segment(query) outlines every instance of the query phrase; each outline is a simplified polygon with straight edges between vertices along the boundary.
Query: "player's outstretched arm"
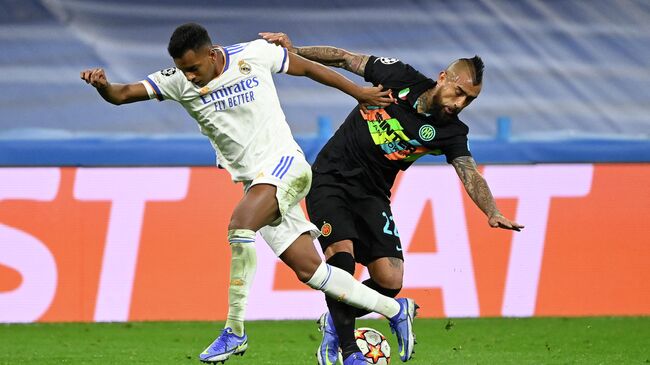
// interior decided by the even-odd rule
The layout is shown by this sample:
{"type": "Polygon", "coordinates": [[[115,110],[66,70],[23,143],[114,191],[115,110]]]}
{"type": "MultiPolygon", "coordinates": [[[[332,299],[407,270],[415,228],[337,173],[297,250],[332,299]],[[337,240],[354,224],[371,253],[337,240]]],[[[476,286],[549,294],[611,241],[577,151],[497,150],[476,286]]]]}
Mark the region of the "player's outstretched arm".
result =
{"type": "Polygon", "coordinates": [[[336,88],[357,99],[361,105],[362,110],[366,111],[366,106],[375,106],[384,107],[389,105],[394,102],[393,98],[390,90],[382,91],[382,86],[370,87],[362,87],[357,85],[337,72],[327,67],[315,62],[306,59],[293,53],[289,53],[289,65],[287,73],[296,76],[306,76],[322,84],[336,88]]]}
{"type": "Polygon", "coordinates": [[[297,54],[305,58],[319,63],[324,65],[342,68],[363,77],[365,71],[365,67],[369,58],[369,55],[358,54],[347,51],[343,49],[330,46],[320,46],[294,47],[291,41],[287,35],[283,33],[262,32],[258,34],[264,39],[270,42],[277,44],[286,48],[289,52],[297,54]]]}
{"type": "Polygon", "coordinates": [[[105,72],[102,68],[94,68],[81,71],[80,78],[97,89],[98,93],[108,102],[117,105],[146,100],[150,99],[145,86],[140,83],[122,84],[109,83],[106,77],[105,72]]]}
{"type": "Polygon", "coordinates": [[[454,159],[452,163],[468,194],[479,208],[487,215],[489,223],[491,227],[508,229],[520,231],[524,226],[508,219],[501,214],[497,208],[493,197],[487,183],[478,170],[475,162],[473,158],[469,156],[462,156],[454,159]]]}

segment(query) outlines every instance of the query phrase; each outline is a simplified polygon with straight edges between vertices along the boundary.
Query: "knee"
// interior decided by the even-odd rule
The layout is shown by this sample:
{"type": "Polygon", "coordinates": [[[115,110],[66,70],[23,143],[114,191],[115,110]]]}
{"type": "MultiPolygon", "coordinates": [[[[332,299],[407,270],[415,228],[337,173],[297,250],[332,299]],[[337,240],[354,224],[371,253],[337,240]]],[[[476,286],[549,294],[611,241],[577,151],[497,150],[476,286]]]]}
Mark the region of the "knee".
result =
{"type": "Polygon", "coordinates": [[[246,215],[242,214],[233,214],[230,219],[228,226],[228,230],[241,230],[243,229],[255,231],[259,230],[261,227],[256,224],[255,218],[253,214],[246,215]]]}
{"type": "Polygon", "coordinates": [[[401,290],[403,283],[401,278],[391,278],[390,280],[378,281],[378,284],[385,288],[393,290],[401,291],[401,290]]]}
{"type": "Polygon", "coordinates": [[[310,260],[306,259],[301,262],[300,265],[293,267],[293,271],[297,277],[301,282],[306,283],[312,279],[319,267],[322,262],[317,255],[318,260],[310,260]]]}
{"type": "Polygon", "coordinates": [[[315,273],[318,266],[317,265],[313,267],[309,266],[301,267],[294,270],[295,273],[297,277],[301,282],[306,283],[313,277],[315,273]]]}
{"type": "Polygon", "coordinates": [[[347,253],[353,256],[354,248],[352,240],[341,240],[343,241],[338,241],[330,245],[325,249],[324,254],[325,257],[328,261],[335,256],[342,253],[347,253]]]}
{"type": "Polygon", "coordinates": [[[355,270],[355,260],[352,254],[348,252],[338,252],[333,255],[327,259],[326,263],[332,266],[337,267],[353,275],[355,270]]]}
{"type": "Polygon", "coordinates": [[[228,231],[242,229],[246,228],[246,224],[243,219],[233,216],[230,220],[228,227],[228,231]]]}
{"type": "Polygon", "coordinates": [[[398,291],[402,289],[403,283],[403,278],[402,273],[396,270],[394,271],[385,271],[378,273],[372,273],[375,274],[370,277],[379,285],[384,288],[398,291]]]}
{"type": "Polygon", "coordinates": [[[306,283],[311,279],[314,273],[313,271],[303,270],[297,270],[295,273],[297,277],[301,282],[306,283]]]}

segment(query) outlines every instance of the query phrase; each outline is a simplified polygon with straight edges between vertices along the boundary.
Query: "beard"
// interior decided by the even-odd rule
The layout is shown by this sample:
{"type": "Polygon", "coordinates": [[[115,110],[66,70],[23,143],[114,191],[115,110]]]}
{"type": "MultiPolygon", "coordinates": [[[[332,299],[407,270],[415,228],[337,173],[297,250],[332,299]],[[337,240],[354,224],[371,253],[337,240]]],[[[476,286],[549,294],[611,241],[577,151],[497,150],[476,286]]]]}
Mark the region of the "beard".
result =
{"type": "MultiPolygon", "coordinates": [[[[453,121],[457,119],[458,112],[450,113],[445,112],[445,106],[440,99],[440,95],[435,95],[430,99],[428,101],[428,105],[426,105],[429,114],[430,114],[437,120],[441,122],[445,123],[453,121]]],[[[448,108],[453,110],[456,108],[448,108]]]]}
{"type": "Polygon", "coordinates": [[[451,114],[446,112],[445,110],[445,106],[441,104],[434,101],[430,108],[430,113],[435,119],[445,123],[453,121],[457,119],[457,113],[453,113],[451,114]]]}

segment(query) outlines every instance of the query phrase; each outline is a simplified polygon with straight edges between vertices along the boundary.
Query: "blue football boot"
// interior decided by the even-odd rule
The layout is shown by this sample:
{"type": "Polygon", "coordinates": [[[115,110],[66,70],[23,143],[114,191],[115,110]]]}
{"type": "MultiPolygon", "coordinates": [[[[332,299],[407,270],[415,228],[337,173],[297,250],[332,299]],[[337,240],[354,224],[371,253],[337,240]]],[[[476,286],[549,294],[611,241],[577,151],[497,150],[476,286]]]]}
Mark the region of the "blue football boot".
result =
{"type": "Polygon", "coordinates": [[[368,365],[368,362],[364,356],[361,352],[356,352],[354,353],[353,353],[349,356],[343,361],[343,365],[368,365]]]}
{"type": "Polygon", "coordinates": [[[319,331],[322,333],[322,339],[317,351],[317,357],[318,365],[331,365],[336,364],[339,358],[339,339],[332,319],[330,314],[327,312],[321,316],[317,322],[319,331]]]}
{"type": "Polygon", "coordinates": [[[243,356],[248,346],[247,335],[245,334],[240,337],[234,334],[231,328],[227,326],[221,333],[214,342],[203,351],[199,356],[200,361],[207,363],[216,363],[220,362],[223,363],[232,355],[238,355],[243,356]]]}
{"type": "Polygon", "coordinates": [[[400,309],[399,313],[389,320],[390,324],[391,332],[396,334],[398,342],[400,359],[404,362],[408,361],[412,356],[415,343],[415,337],[412,326],[414,317],[416,316],[416,309],[419,308],[412,299],[404,298],[396,299],[400,305],[400,309]]]}

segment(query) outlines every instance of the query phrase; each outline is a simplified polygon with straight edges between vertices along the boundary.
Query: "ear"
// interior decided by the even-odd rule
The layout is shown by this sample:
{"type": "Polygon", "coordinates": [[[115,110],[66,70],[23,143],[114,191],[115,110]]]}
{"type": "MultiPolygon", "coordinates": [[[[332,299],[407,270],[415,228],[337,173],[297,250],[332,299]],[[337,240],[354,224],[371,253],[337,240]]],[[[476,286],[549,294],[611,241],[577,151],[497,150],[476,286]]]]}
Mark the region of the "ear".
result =
{"type": "Polygon", "coordinates": [[[438,76],[437,83],[441,83],[445,81],[446,77],[446,73],[445,71],[441,71],[438,76]]]}
{"type": "Polygon", "coordinates": [[[218,59],[218,53],[216,49],[215,48],[211,48],[209,52],[210,59],[211,59],[213,63],[217,63],[218,59]]]}

